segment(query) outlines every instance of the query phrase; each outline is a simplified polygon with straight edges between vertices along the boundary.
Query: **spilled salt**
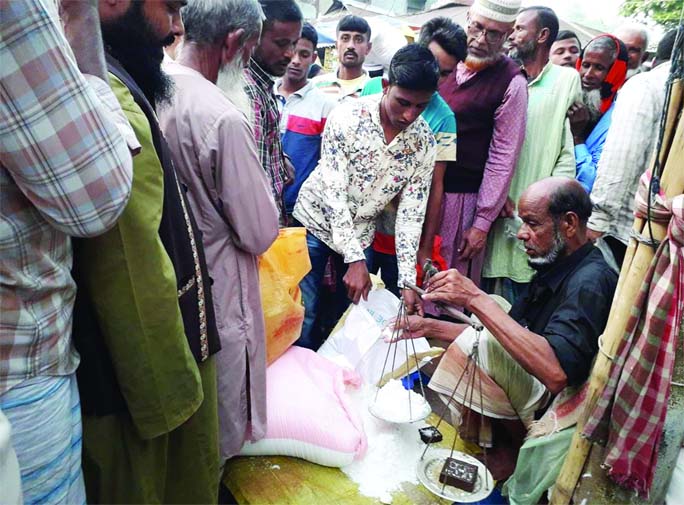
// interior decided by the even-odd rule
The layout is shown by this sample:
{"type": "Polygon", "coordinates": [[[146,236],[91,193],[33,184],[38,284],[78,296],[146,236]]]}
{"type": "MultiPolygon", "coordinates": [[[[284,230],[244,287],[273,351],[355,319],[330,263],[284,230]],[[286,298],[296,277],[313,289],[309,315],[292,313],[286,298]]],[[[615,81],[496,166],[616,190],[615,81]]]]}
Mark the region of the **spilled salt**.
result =
{"type": "MultiPolygon", "coordinates": [[[[425,423],[403,424],[394,424],[379,420],[371,415],[367,407],[375,401],[375,389],[367,387],[351,394],[352,400],[356,403],[364,425],[368,445],[366,454],[360,459],[341,469],[349,478],[359,486],[359,491],[362,495],[374,498],[386,504],[392,503],[392,493],[401,489],[402,482],[417,484],[416,465],[425,446],[420,440],[418,429],[426,425],[425,423]]],[[[406,389],[402,397],[406,402],[406,389]]]]}

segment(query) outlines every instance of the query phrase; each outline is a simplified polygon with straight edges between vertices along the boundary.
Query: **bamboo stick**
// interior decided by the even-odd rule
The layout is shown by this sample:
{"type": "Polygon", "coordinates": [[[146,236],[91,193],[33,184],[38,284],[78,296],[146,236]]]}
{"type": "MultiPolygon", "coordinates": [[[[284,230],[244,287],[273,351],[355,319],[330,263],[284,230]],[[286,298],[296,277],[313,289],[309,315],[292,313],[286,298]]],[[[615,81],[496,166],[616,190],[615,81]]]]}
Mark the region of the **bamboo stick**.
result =
{"type": "MultiPolygon", "coordinates": [[[[570,502],[590,451],[592,444],[581,435],[589,415],[594,409],[602,393],[610,372],[611,360],[599,351],[591,374],[589,388],[583,411],[578,421],[568,454],[555,485],[551,500],[551,505],[566,505],[570,502]]],[[[623,337],[631,310],[655,251],[648,245],[637,243],[634,239],[630,239],[629,255],[625,259],[627,266],[623,266],[608,322],[603,337],[603,351],[610,356],[614,355],[623,337]]],[[[681,115],[683,86],[681,79],[673,87],[673,96],[668,111],[667,124],[670,129],[666,131],[659,156],[665,163],[661,183],[661,188],[668,198],[684,193],[684,172],[681,168],[684,164],[684,119],[681,115]]],[[[652,222],[651,227],[655,239],[662,239],[666,233],[666,226],[652,222]]],[[[646,224],[638,218],[635,222],[635,229],[642,232],[646,224]]]]}

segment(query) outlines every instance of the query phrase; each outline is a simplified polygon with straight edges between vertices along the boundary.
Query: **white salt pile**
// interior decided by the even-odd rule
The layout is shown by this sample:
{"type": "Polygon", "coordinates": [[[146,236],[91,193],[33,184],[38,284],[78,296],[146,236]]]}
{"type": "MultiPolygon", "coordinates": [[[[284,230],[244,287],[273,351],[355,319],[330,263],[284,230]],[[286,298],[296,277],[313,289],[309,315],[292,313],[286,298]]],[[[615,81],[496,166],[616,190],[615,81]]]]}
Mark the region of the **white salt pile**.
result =
{"type": "Polygon", "coordinates": [[[398,423],[404,423],[422,419],[429,415],[431,409],[423,396],[412,391],[406,390],[400,380],[391,380],[378,391],[377,398],[372,405],[372,410],[373,414],[386,421],[398,423]]]}
{"type": "MultiPolygon", "coordinates": [[[[416,473],[416,465],[425,446],[420,440],[418,429],[426,425],[425,423],[405,424],[391,424],[377,419],[370,414],[368,407],[375,399],[375,388],[366,388],[362,391],[354,392],[352,398],[356,402],[363,421],[368,443],[367,451],[364,457],[343,468],[342,471],[359,486],[359,491],[362,495],[378,499],[383,503],[392,503],[391,493],[400,489],[403,482],[418,484],[416,473]]],[[[405,389],[402,398],[407,402],[407,394],[405,389]]]]}

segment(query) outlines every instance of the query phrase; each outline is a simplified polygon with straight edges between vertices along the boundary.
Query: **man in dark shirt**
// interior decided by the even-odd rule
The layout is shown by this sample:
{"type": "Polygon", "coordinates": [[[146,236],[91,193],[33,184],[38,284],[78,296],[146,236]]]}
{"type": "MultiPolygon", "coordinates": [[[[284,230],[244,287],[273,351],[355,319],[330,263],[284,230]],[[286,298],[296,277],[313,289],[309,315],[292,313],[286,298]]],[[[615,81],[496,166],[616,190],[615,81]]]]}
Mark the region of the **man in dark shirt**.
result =
{"type": "MultiPolygon", "coordinates": [[[[587,379],[593,359],[598,349],[598,338],[606,324],[618,275],[608,267],[601,254],[586,237],[586,224],[591,212],[591,200],[576,180],[552,177],[533,183],[522,195],[519,202],[519,214],[523,222],[517,237],[523,241],[529,264],[538,271],[527,290],[506,314],[504,302],[498,302],[478,288],[473,282],[454,269],[438,273],[431,280],[423,300],[465,307],[482,322],[486,329],[480,336],[480,353],[482,357],[483,399],[486,416],[503,419],[520,419],[527,428],[533,419],[535,411],[548,405],[551,398],[566,387],[580,385],[587,379]]],[[[412,316],[409,320],[412,336],[428,336],[455,342],[446,352],[430,384],[431,388],[449,395],[456,385],[475,337],[475,332],[464,325],[412,316]]],[[[456,400],[465,396],[457,391],[456,400]]]]}

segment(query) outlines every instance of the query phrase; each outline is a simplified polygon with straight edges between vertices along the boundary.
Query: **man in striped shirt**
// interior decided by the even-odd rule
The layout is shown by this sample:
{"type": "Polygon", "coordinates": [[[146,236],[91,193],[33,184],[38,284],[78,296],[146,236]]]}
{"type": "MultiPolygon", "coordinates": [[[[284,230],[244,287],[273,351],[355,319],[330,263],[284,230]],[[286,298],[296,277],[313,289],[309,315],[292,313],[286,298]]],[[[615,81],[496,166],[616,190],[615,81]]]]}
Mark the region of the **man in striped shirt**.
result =
{"type": "Polygon", "coordinates": [[[318,38],[315,28],[310,23],[305,23],[302,30],[302,35],[297,44],[291,61],[283,78],[275,83],[275,91],[281,114],[280,128],[284,153],[290,158],[295,170],[294,183],[286,187],[284,193],[285,207],[289,222],[301,186],[315,168],[320,157],[321,145],[321,136],[329,113],[336,104],[334,100],[328,97],[315,87],[307,78],[309,69],[316,59],[316,49],[318,38]]]}
{"type": "Polygon", "coordinates": [[[367,21],[359,16],[347,15],[340,20],[336,29],[336,48],[340,65],[336,71],[324,75],[320,75],[313,79],[314,85],[333,98],[341,102],[349,98],[355,98],[359,97],[364,86],[369,79],[369,75],[363,68],[366,57],[370,52],[372,47],[371,38],[371,29],[367,21]]]}

